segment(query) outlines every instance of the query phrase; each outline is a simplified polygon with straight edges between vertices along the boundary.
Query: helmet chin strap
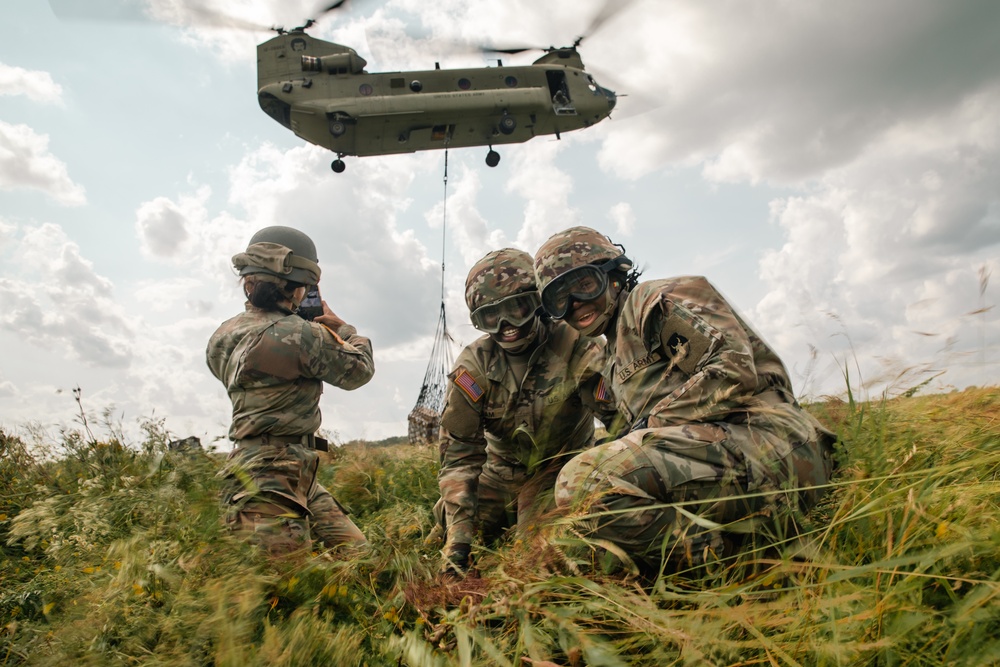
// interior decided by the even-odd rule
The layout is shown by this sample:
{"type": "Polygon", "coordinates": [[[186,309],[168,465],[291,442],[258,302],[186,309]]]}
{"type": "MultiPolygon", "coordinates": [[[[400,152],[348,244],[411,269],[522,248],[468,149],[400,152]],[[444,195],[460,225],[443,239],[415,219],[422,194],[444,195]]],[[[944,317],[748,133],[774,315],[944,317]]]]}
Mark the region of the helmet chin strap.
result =
{"type": "Polygon", "coordinates": [[[494,338],[494,341],[507,352],[515,355],[526,351],[534,342],[538,335],[538,317],[534,317],[532,321],[532,329],[527,335],[515,341],[509,342],[503,342],[494,338]]]}

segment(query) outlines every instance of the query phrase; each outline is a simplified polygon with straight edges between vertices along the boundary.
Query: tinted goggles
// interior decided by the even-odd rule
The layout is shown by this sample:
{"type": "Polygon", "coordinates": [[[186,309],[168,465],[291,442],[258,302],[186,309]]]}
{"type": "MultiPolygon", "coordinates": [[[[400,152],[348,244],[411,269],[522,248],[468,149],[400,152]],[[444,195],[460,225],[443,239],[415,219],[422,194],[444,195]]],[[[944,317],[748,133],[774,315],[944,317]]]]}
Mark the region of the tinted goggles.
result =
{"type": "Polygon", "coordinates": [[[481,331],[488,333],[498,333],[503,322],[515,327],[523,326],[534,317],[541,303],[540,297],[537,291],[530,291],[516,294],[482,306],[471,313],[471,320],[474,327],[481,331]]]}
{"type": "Polygon", "coordinates": [[[571,308],[573,302],[587,302],[599,298],[608,287],[608,272],[617,267],[619,263],[617,258],[600,265],[583,265],[570,270],[554,279],[542,292],[541,299],[543,308],[553,319],[563,319],[571,308]]]}

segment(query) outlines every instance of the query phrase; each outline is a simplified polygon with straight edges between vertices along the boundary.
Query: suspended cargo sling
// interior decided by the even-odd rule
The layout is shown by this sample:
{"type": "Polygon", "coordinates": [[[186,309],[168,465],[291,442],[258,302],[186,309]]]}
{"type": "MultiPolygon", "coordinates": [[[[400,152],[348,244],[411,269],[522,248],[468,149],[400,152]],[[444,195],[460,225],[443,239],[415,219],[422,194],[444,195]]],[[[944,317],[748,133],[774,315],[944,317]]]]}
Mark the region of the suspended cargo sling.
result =
{"type": "Polygon", "coordinates": [[[447,378],[453,362],[451,351],[452,339],[447,329],[444,303],[442,302],[432,350],[419,396],[416,405],[411,412],[408,419],[408,437],[411,444],[431,444],[437,442],[441,413],[443,408],[447,378]]]}
{"type": "Polygon", "coordinates": [[[438,321],[431,353],[418,399],[408,418],[408,439],[411,444],[432,444],[438,442],[441,413],[443,409],[448,374],[453,363],[452,347],[454,342],[447,330],[444,287],[445,273],[445,244],[447,193],[447,175],[448,153],[446,148],[444,156],[444,222],[442,226],[441,301],[438,321]]]}

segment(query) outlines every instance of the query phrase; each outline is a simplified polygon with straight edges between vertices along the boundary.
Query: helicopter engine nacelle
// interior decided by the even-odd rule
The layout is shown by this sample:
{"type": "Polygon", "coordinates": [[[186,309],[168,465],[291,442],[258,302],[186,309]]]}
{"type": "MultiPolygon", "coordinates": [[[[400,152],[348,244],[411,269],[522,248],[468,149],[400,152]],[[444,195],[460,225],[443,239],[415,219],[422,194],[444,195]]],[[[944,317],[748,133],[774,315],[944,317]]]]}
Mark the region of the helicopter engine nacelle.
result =
{"type": "Polygon", "coordinates": [[[305,55],[301,55],[301,67],[304,72],[326,72],[330,74],[361,74],[367,64],[366,60],[355,53],[350,53],[343,53],[331,54],[317,57],[305,55]]]}

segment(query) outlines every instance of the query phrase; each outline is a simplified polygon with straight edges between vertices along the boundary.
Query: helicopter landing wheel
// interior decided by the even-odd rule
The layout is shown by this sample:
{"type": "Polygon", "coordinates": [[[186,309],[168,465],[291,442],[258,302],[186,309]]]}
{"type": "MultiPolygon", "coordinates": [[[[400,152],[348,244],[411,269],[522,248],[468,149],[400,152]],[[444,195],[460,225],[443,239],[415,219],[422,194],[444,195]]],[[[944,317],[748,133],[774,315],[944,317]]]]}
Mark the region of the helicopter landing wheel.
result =
{"type": "Polygon", "coordinates": [[[347,130],[347,124],[343,120],[336,119],[329,121],[329,131],[333,137],[339,137],[345,134],[347,130]]]}
{"type": "Polygon", "coordinates": [[[510,135],[515,131],[517,124],[516,118],[505,113],[501,118],[498,124],[498,128],[500,132],[506,135],[510,135]]]}
{"type": "Polygon", "coordinates": [[[342,159],[338,158],[331,163],[331,169],[336,173],[342,173],[346,169],[346,165],[342,159]]]}
{"type": "Polygon", "coordinates": [[[500,160],[500,154],[491,148],[487,154],[485,161],[489,167],[496,167],[500,160]]]}

